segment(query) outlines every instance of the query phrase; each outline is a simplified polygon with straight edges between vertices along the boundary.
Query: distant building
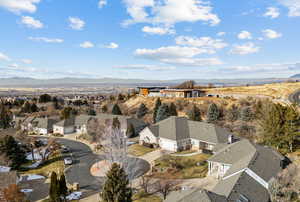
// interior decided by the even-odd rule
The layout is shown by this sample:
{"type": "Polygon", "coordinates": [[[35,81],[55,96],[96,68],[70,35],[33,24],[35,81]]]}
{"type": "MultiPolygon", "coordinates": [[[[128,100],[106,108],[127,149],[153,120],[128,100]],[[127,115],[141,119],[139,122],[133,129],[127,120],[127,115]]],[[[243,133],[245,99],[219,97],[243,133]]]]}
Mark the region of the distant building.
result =
{"type": "Polygon", "coordinates": [[[205,91],[198,89],[175,89],[163,87],[138,87],[139,91],[139,95],[149,97],[160,97],[179,98],[192,98],[201,97],[205,96],[205,91]]]}

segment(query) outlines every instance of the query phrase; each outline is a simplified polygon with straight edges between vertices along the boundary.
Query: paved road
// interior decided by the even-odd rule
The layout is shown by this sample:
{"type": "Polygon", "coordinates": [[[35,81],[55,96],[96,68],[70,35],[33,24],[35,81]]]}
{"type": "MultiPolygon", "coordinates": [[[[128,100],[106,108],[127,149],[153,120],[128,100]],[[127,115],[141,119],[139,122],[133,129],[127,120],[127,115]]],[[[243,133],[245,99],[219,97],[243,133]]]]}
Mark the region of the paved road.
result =
{"type": "Polygon", "coordinates": [[[296,91],[291,94],[290,94],[288,98],[291,103],[293,103],[300,104],[300,90],[298,90],[296,91]]]}
{"type": "Polygon", "coordinates": [[[84,195],[86,196],[100,191],[101,185],[103,181],[103,178],[99,178],[95,177],[90,174],[90,169],[93,164],[102,159],[101,158],[101,157],[93,153],[89,147],[83,143],[71,140],[64,139],[60,139],[57,141],[65,145],[71,149],[72,155],[74,162],[74,164],[68,168],[67,168],[65,173],[68,183],[72,184],[73,183],[78,182],[81,190],[84,190],[84,195]]]}

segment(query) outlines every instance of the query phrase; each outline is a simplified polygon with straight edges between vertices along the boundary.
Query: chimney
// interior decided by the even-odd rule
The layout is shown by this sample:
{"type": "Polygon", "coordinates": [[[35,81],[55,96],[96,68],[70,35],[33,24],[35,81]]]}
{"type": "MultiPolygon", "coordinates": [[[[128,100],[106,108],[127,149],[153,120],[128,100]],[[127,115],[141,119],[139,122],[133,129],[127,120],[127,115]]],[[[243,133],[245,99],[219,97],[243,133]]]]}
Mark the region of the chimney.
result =
{"type": "Polygon", "coordinates": [[[232,144],[234,140],[233,135],[231,133],[228,137],[228,144],[232,144]]]}

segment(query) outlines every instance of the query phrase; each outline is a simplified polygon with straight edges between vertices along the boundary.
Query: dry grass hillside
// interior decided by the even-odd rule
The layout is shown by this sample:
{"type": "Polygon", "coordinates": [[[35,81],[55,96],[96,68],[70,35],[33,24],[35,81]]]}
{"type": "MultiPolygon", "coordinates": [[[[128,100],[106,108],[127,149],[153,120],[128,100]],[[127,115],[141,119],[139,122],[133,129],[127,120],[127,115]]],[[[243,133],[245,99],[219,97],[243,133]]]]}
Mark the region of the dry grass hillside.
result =
{"type": "Polygon", "coordinates": [[[252,86],[232,87],[221,88],[205,89],[209,92],[208,93],[231,94],[238,94],[254,96],[270,96],[271,98],[280,99],[285,99],[289,96],[288,95],[297,90],[300,89],[300,83],[274,83],[272,84],[268,84],[256,86],[252,86]]]}

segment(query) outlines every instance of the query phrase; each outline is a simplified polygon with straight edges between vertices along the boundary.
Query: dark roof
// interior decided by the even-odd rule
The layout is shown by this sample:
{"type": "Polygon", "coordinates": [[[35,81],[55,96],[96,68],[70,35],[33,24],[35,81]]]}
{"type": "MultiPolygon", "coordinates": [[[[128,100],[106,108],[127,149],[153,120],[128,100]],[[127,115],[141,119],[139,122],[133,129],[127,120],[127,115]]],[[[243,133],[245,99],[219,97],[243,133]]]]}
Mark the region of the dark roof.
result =
{"type": "Polygon", "coordinates": [[[36,123],[35,127],[40,128],[46,129],[49,130],[53,128],[53,126],[57,121],[53,119],[45,118],[36,118],[34,121],[35,125],[36,123]]]}
{"type": "Polygon", "coordinates": [[[75,117],[71,117],[71,118],[63,120],[53,125],[64,127],[68,127],[76,125],[75,124],[75,117]]]}
{"type": "Polygon", "coordinates": [[[228,202],[229,201],[236,201],[240,198],[245,198],[249,201],[269,202],[270,197],[269,194],[268,190],[259,183],[245,172],[240,172],[242,173],[237,174],[234,176],[221,181],[214,187],[213,192],[217,193],[218,194],[226,196],[228,202]]]}
{"type": "Polygon", "coordinates": [[[168,195],[165,201],[166,202],[222,202],[226,201],[226,198],[225,197],[209,191],[200,189],[189,189],[191,190],[177,191],[173,192],[168,195]]]}
{"type": "Polygon", "coordinates": [[[248,140],[244,139],[244,140],[231,144],[221,149],[207,161],[218,162],[227,164],[231,164],[231,166],[221,181],[217,184],[213,190],[215,193],[223,195],[227,197],[229,201],[236,201],[240,197],[246,197],[250,201],[254,201],[269,202],[269,194],[266,185],[260,180],[255,178],[259,178],[263,180],[267,183],[271,181],[282,169],[282,162],[284,157],[270,148],[252,143],[248,140]]]}
{"type": "Polygon", "coordinates": [[[228,131],[217,126],[216,125],[203,122],[191,121],[184,117],[180,117],[172,116],[155,124],[151,126],[150,130],[155,132],[154,135],[163,138],[174,140],[180,140],[184,139],[191,138],[210,143],[215,144],[223,143],[227,143],[230,133],[228,131]],[[155,128],[158,127],[158,130],[155,128]]]}

